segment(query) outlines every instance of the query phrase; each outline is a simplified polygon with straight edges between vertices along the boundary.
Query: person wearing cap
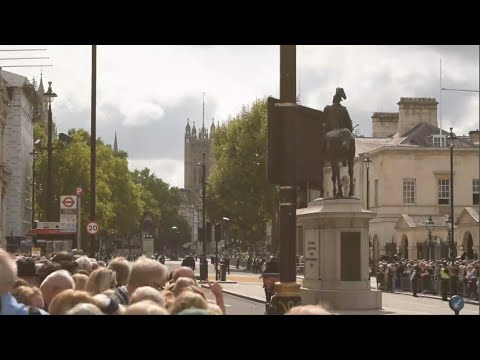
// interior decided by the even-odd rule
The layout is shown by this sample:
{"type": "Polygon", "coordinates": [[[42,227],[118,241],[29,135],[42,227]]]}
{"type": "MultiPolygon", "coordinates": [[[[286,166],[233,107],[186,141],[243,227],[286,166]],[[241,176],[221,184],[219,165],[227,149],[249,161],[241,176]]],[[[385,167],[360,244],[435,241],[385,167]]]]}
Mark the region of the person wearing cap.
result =
{"type": "Polygon", "coordinates": [[[272,258],[266,262],[266,266],[264,271],[260,276],[263,280],[263,286],[265,290],[266,300],[266,314],[270,313],[269,312],[271,299],[275,293],[275,283],[280,281],[279,266],[278,258],[272,258]]]}

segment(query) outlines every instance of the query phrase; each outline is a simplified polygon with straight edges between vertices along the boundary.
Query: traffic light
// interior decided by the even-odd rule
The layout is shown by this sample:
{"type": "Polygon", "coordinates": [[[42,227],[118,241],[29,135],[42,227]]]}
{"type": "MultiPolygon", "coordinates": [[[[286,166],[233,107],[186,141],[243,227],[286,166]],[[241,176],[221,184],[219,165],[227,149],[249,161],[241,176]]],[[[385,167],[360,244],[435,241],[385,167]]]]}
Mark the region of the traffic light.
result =
{"type": "Polygon", "coordinates": [[[210,222],[206,222],[207,236],[207,243],[210,243],[212,239],[212,226],[210,222]]]}
{"type": "Polygon", "coordinates": [[[215,242],[217,243],[221,241],[221,224],[216,224],[215,227],[215,242]]]}

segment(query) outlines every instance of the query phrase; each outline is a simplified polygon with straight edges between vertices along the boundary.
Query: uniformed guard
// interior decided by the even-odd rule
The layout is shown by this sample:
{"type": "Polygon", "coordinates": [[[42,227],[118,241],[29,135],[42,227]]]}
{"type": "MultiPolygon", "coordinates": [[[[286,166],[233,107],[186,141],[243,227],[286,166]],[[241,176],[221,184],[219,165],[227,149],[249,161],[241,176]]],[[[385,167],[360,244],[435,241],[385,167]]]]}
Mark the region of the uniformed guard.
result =
{"type": "Polygon", "coordinates": [[[272,298],[275,293],[275,283],[280,281],[279,267],[279,263],[278,258],[274,257],[267,261],[265,270],[259,278],[263,278],[263,286],[265,290],[266,300],[266,314],[268,315],[270,312],[270,303],[272,298]]]}
{"type": "Polygon", "coordinates": [[[441,285],[441,291],[442,299],[443,301],[447,301],[447,294],[449,286],[449,280],[450,278],[447,264],[443,263],[440,271],[441,285]]]}

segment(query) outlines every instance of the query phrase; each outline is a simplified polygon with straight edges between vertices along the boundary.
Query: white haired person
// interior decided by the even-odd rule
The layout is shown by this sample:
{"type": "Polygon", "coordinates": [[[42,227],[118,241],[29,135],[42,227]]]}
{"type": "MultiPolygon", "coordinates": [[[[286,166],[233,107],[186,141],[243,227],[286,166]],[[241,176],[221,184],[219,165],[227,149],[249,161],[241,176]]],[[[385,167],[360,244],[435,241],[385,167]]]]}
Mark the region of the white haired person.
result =
{"type": "Polygon", "coordinates": [[[55,296],[65,290],[70,290],[68,289],[76,290],[75,282],[71,274],[66,270],[58,270],[48,275],[42,283],[41,282],[40,288],[45,304],[45,308],[48,309],[50,303],[55,296]]]}
{"type": "Polygon", "coordinates": [[[17,300],[12,296],[11,292],[17,278],[17,268],[15,260],[4,250],[0,248],[0,315],[48,315],[48,313],[41,309],[33,308],[17,302],[17,300]]]}
{"type": "Polygon", "coordinates": [[[120,287],[115,290],[115,293],[112,297],[120,304],[125,305],[129,305],[129,299],[137,288],[147,286],[149,286],[159,291],[163,289],[167,280],[168,272],[168,268],[160,263],[141,255],[131,266],[128,281],[126,287],[127,293],[123,293],[123,287],[120,287]]]}

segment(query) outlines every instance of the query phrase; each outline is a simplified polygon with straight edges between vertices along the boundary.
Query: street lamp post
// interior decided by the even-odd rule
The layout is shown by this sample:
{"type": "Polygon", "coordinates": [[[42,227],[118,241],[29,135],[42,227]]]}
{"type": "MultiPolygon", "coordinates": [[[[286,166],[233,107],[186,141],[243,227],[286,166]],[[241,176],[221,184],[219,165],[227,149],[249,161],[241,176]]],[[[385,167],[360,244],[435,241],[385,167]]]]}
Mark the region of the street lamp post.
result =
{"type": "Polygon", "coordinates": [[[430,216],[426,223],[426,225],[428,232],[428,243],[430,252],[429,257],[430,260],[434,260],[433,244],[432,231],[434,227],[434,223],[435,224],[431,216],[430,216]]]}
{"type": "Polygon", "coordinates": [[[364,158],[364,162],[366,166],[366,205],[368,211],[369,209],[369,187],[370,189],[369,180],[369,168],[370,164],[372,161],[367,155],[365,159],[364,158]]]}
{"type": "MultiPolygon", "coordinates": [[[[97,72],[97,50],[96,45],[92,45],[92,57],[91,59],[92,63],[91,86],[91,155],[90,188],[90,220],[95,222],[96,218],[96,94],[97,72]]],[[[95,257],[95,247],[96,235],[91,235],[90,242],[90,257],[95,257]]]]}
{"type": "Polygon", "coordinates": [[[453,166],[453,154],[454,144],[457,137],[453,132],[453,128],[450,126],[450,132],[447,138],[450,148],[450,221],[451,219],[450,227],[451,225],[450,232],[451,236],[450,237],[450,252],[452,267],[454,263],[454,201],[453,166]]]}
{"type": "MultiPolygon", "coordinates": [[[[227,231],[223,231],[224,241],[224,250],[227,251],[228,251],[227,237],[226,232],[227,231]]],[[[230,220],[230,218],[224,216],[223,219],[223,223],[225,226],[226,222],[229,222],[230,220]]]]}
{"type": "Polygon", "coordinates": [[[279,247],[280,251],[279,258],[279,282],[275,283],[275,294],[272,298],[268,313],[282,315],[291,308],[301,304],[300,286],[297,282],[296,259],[296,216],[297,202],[296,179],[295,118],[292,113],[297,105],[296,84],[296,45],[280,45],[280,106],[285,108],[284,112],[286,116],[282,131],[284,158],[283,157],[285,176],[279,190],[279,202],[280,232],[279,247]]]}
{"type": "Polygon", "coordinates": [[[37,148],[40,144],[42,140],[38,139],[34,141],[34,146],[32,152],[29,154],[33,156],[32,165],[32,193],[31,200],[32,204],[31,223],[31,228],[34,229],[35,227],[35,175],[35,165],[36,157],[38,154],[37,148]]]}
{"type": "Polygon", "coordinates": [[[208,273],[207,250],[207,243],[206,220],[205,202],[206,194],[206,169],[205,158],[206,154],[202,152],[202,163],[197,165],[202,165],[202,223],[203,227],[202,232],[203,232],[202,241],[203,239],[202,247],[202,251],[203,255],[200,261],[200,280],[204,281],[208,280],[208,273]]]}
{"type": "Polygon", "coordinates": [[[445,221],[447,226],[447,242],[449,250],[450,251],[452,251],[452,244],[451,227],[452,219],[449,213],[447,220],[445,221]]]}
{"type": "Polygon", "coordinates": [[[176,243],[177,257],[180,258],[180,239],[179,234],[180,236],[180,231],[176,226],[172,226],[171,229],[175,231],[176,231],[177,236],[176,243]]]}
{"type": "MultiPolygon", "coordinates": [[[[366,166],[366,205],[368,211],[369,209],[369,190],[370,186],[369,181],[369,168],[370,164],[372,161],[367,155],[365,159],[364,158],[364,162],[366,166]]],[[[374,244],[372,240],[372,265],[373,263],[372,269],[372,273],[375,277],[376,275],[376,264],[375,253],[376,249],[374,244]]]]}
{"type": "Polygon", "coordinates": [[[52,91],[52,82],[48,82],[49,86],[47,92],[44,93],[44,96],[48,98],[49,105],[48,110],[48,128],[47,157],[47,217],[47,221],[52,222],[53,220],[53,161],[52,157],[53,149],[52,139],[53,125],[53,121],[51,105],[53,98],[57,97],[57,94],[52,91]]]}

